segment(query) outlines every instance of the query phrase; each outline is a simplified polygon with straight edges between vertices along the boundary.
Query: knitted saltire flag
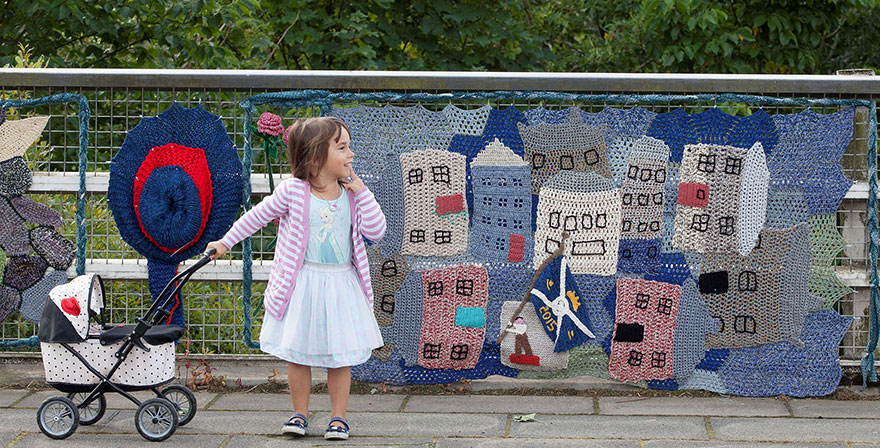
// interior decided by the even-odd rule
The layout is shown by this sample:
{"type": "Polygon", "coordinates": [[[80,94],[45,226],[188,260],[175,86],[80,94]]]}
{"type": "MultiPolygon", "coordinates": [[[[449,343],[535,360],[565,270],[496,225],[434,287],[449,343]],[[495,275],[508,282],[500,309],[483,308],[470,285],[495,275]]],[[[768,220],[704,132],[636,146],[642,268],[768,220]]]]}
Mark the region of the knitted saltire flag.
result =
{"type": "Polygon", "coordinates": [[[585,303],[586,297],[582,296],[573,275],[567,265],[565,257],[560,256],[551,260],[539,274],[536,282],[531,292],[531,301],[547,335],[555,342],[554,351],[559,352],[568,350],[585,342],[589,339],[595,338],[585,303]]]}

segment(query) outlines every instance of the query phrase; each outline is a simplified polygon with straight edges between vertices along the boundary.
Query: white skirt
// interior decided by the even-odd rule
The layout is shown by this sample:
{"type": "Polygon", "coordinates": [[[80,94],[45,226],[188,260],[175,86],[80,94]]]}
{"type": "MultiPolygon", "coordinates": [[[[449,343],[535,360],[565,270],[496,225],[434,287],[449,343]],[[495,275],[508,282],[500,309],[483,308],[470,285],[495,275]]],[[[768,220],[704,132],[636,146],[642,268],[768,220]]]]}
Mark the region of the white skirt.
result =
{"type": "Polygon", "coordinates": [[[285,313],[279,321],[267,313],[264,318],[260,335],[260,347],[262,351],[292,363],[303,365],[334,368],[362,364],[370,358],[372,349],[384,346],[383,340],[371,306],[367,302],[356,272],[351,264],[324,264],[305,261],[297,276],[296,284],[285,313]]]}

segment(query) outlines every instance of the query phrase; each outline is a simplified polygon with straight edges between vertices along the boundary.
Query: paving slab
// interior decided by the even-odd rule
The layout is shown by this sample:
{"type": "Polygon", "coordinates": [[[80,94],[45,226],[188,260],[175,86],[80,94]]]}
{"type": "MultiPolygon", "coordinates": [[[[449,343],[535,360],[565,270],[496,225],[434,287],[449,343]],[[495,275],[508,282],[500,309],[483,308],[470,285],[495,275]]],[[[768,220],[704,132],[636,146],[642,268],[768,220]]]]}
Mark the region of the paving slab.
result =
{"type": "Polygon", "coordinates": [[[0,430],[0,446],[6,446],[10,444],[14,440],[18,437],[21,432],[19,431],[14,431],[0,430]]]}
{"type": "MultiPolygon", "coordinates": [[[[14,408],[38,408],[43,401],[50,397],[62,395],[66,396],[67,394],[54,390],[46,390],[37,392],[16,404],[14,408]]],[[[116,392],[104,394],[107,401],[108,409],[129,409],[133,410],[137,408],[135,404],[126,398],[116,392]]],[[[199,392],[194,392],[198,408],[202,409],[216,397],[217,393],[199,392]]],[[[139,391],[131,394],[141,401],[151,398],[155,398],[155,394],[150,391],[139,391]]]]}
{"type": "MultiPolygon", "coordinates": [[[[292,413],[292,404],[289,394],[244,394],[233,393],[221,395],[210,407],[211,410],[281,411],[292,413]]],[[[371,411],[394,412],[399,410],[406,396],[400,395],[349,395],[348,411],[371,411]]],[[[330,406],[329,394],[313,394],[309,400],[310,411],[330,411],[330,406]]]]}
{"type": "Polygon", "coordinates": [[[538,422],[512,422],[509,435],[515,437],[578,437],[620,439],[645,439],[652,438],[675,439],[708,439],[708,434],[703,417],[642,417],[587,415],[583,416],[568,416],[537,414],[538,422]]]}
{"type": "Polygon", "coordinates": [[[27,395],[29,391],[24,389],[6,390],[0,389],[0,407],[8,407],[14,403],[18,400],[27,395]]]}
{"type": "Polygon", "coordinates": [[[599,415],[667,415],[732,416],[790,416],[783,402],[772,398],[760,398],[694,397],[690,398],[664,397],[651,398],[647,397],[599,397],[599,415]]]}
{"type": "Polygon", "coordinates": [[[38,430],[36,416],[36,410],[11,408],[0,410],[0,430],[18,433],[24,431],[32,432],[38,430]]]}
{"type": "Polygon", "coordinates": [[[340,446],[340,444],[347,446],[369,447],[374,446],[413,447],[426,448],[431,445],[433,439],[427,438],[391,437],[377,437],[353,436],[345,442],[324,440],[322,435],[315,434],[304,438],[287,436],[233,436],[225,446],[225,448],[243,448],[247,447],[264,448],[285,448],[293,446],[340,446]]]}
{"type": "Polygon", "coordinates": [[[584,439],[549,439],[515,438],[498,439],[494,438],[485,439],[463,438],[447,438],[438,440],[435,446],[437,448],[467,448],[471,447],[486,448],[521,448],[525,447],[582,448],[639,448],[641,443],[637,440],[584,439]]]}
{"type": "Polygon", "coordinates": [[[880,417],[880,401],[841,401],[821,399],[794,399],[789,402],[793,412],[796,417],[848,418],[876,418],[880,417]]]}
{"type": "Polygon", "coordinates": [[[847,448],[846,442],[828,442],[810,443],[806,442],[786,443],[737,442],[721,441],[690,441],[668,440],[645,440],[644,448],[748,448],[847,448]]]}
{"type": "Polygon", "coordinates": [[[738,418],[712,417],[711,424],[717,439],[721,440],[802,442],[807,441],[845,441],[880,443],[880,423],[876,420],[842,419],[767,418],[738,418]]]}
{"type": "MultiPolygon", "coordinates": [[[[190,423],[183,427],[179,427],[175,435],[182,434],[247,434],[270,435],[280,434],[281,425],[289,418],[289,414],[280,412],[257,412],[206,411],[198,413],[190,423]]],[[[90,427],[91,432],[120,433],[136,433],[133,410],[112,410],[98,423],[90,427]]]]}
{"type": "MultiPolygon", "coordinates": [[[[433,437],[499,437],[504,435],[507,420],[506,415],[494,414],[455,414],[389,413],[348,412],[347,419],[351,425],[351,435],[356,436],[378,436],[433,437]]],[[[329,413],[325,412],[315,416],[310,423],[310,431],[316,431],[321,434],[330,420],[329,413]]]]}
{"type": "MultiPolygon", "coordinates": [[[[155,448],[157,443],[148,441],[137,434],[90,434],[78,429],[76,433],[61,442],[49,438],[41,433],[29,434],[14,445],[15,448],[49,447],[62,445],[66,448],[85,448],[123,446],[127,448],[155,448]]],[[[203,435],[198,436],[174,434],[163,443],[190,448],[216,448],[228,437],[224,435],[210,436],[203,435]]]]}
{"type": "Polygon", "coordinates": [[[541,413],[570,414],[593,414],[593,397],[577,397],[565,396],[557,397],[535,396],[508,396],[470,395],[468,396],[409,396],[404,412],[423,412],[454,413],[469,412],[516,414],[541,413]]]}

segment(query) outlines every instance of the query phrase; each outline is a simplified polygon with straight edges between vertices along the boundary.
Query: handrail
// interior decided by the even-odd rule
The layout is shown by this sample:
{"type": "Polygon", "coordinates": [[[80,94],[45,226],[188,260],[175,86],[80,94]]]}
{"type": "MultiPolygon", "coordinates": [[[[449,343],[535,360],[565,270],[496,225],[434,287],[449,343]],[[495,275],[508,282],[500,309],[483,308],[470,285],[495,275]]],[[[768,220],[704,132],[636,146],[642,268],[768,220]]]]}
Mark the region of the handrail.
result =
{"type": "Polygon", "coordinates": [[[853,75],[761,75],[590,73],[500,72],[329,71],[257,70],[108,69],[52,68],[44,69],[0,68],[0,87],[108,88],[202,89],[243,89],[294,90],[298,89],[424,91],[514,90],[523,91],[533,90],[574,92],[707,93],[725,92],[734,93],[805,95],[841,95],[868,96],[880,92],[880,77],[853,75]]]}

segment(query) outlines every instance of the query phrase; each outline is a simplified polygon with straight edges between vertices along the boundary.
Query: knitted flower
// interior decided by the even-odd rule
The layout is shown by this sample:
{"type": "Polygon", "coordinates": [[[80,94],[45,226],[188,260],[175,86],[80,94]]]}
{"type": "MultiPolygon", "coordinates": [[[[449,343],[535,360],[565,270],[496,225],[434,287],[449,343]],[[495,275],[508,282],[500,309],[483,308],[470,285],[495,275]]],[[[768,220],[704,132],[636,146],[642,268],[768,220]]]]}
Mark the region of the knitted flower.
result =
{"type": "Polygon", "coordinates": [[[272,136],[278,136],[284,132],[284,128],[282,124],[282,120],[280,116],[268,112],[264,112],[259,118],[257,125],[258,132],[272,136]]]}
{"type": "Polygon", "coordinates": [[[285,148],[288,147],[289,143],[289,137],[292,126],[292,125],[286,129],[283,133],[282,137],[282,141],[285,148]]]}

